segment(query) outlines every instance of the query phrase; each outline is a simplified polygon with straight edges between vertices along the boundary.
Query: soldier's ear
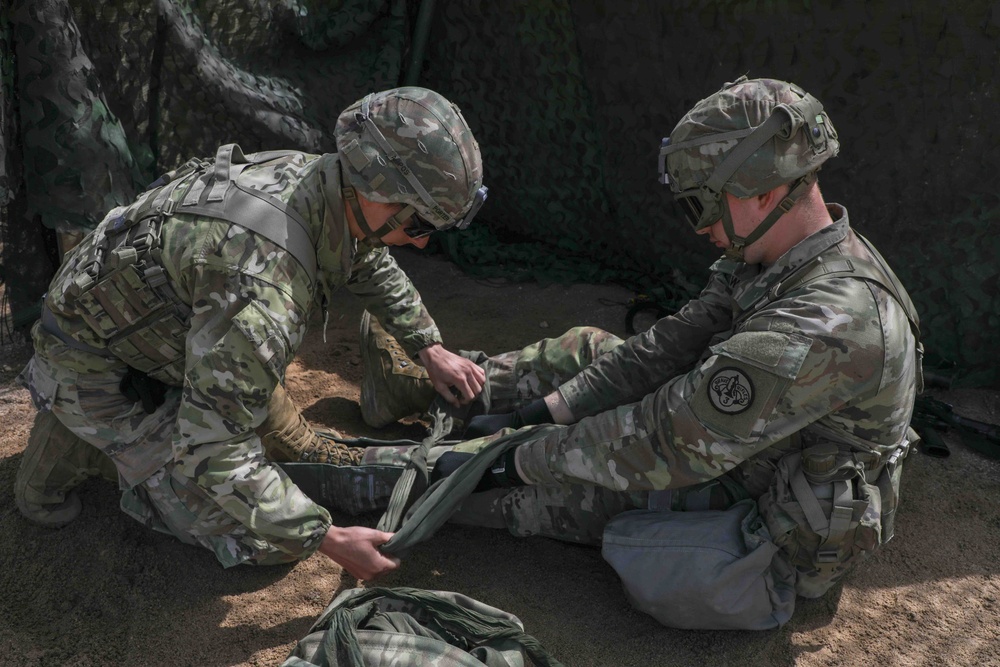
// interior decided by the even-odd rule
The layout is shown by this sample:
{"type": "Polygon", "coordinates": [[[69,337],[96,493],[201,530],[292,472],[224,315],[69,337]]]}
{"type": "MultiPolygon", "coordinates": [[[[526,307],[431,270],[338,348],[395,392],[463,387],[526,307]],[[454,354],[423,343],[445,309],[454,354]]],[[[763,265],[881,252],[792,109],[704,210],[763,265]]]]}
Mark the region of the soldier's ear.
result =
{"type": "Polygon", "coordinates": [[[757,203],[761,210],[769,212],[775,208],[787,195],[790,190],[789,184],[783,184],[771,190],[756,196],[757,203]]]}

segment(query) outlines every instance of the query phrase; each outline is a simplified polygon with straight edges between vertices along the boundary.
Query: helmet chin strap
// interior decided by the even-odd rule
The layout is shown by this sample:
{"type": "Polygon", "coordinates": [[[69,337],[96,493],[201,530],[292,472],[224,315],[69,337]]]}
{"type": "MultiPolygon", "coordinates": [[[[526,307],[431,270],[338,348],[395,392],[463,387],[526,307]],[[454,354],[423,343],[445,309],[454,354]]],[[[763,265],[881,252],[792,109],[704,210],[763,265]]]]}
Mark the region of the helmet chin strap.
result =
{"type": "Polygon", "coordinates": [[[384,246],[383,237],[396,229],[400,228],[415,213],[415,207],[407,205],[386,220],[384,224],[376,230],[372,229],[365,216],[360,205],[355,188],[351,186],[344,186],[342,190],[342,196],[349,206],[359,227],[365,236],[364,243],[373,249],[384,246]]]}
{"type": "Polygon", "coordinates": [[[754,243],[767,233],[782,216],[790,210],[812,183],[816,181],[817,173],[813,171],[794,181],[788,193],[778,204],[747,237],[736,236],[733,224],[730,209],[724,192],[721,193],[723,213],[722,221],[724,230],[731,244],[725,252],[725,256],[729,259],[744,262],[744,254],[745,248],[754,243]]]}

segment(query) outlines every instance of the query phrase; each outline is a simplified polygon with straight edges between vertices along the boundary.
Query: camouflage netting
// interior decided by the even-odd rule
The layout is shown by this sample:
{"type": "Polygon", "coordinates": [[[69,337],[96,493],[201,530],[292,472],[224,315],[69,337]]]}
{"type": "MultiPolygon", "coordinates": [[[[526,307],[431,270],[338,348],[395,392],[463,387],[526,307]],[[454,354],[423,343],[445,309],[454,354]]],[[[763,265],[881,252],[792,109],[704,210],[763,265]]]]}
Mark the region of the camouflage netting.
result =
{"type": "MultiPolygon", "coordinates": [[[[1000,385],[990,343],[1000,334],[998,197],[990,177],[1000,171],[999,130],[988,114],[996,105],[1000,9],[987,0],[974,0],[944,9],[932,3],[868,3],[861,0],[592,1],[516,0],[501,3],[478,1],[436,3],[418,81],[457,101],[481,142],[490,194],[479,231],[448,234],[441,245],[467,268],[487,261],[524,275],[526,240],[561,250],[563,259],[546,276],[566,279],[577,265],[589,279],[623,275],[631,285],[661,285],[666,299],[675,300],[703,279],[713,249],[689,232],[655,175],[659,141],[692,104],[743,73],[795,81],[824,102],[841,136],[842,152],[820,175],[826,197],[849,205],[853,224],[885,251],[920,308],[931,360],[957,368],[967,384],[1000,385]],[[495,239],[519,242],[510,253],[490,247],[495,239]]],[[[0,168],[0,204],[5,205],[3,270],[16,312],[28,313],[52,270],[44,230],[90,228],[111,204],[126,200],[152,176],[192,155],[209,155],[220,142],[237,141],[247,150],[282,147],[332,150],[331,130],[339,110],[368,91],[404,84],[419,11],[428,0],[154,0],[15,0],[3,10],[3,164],[0,168]]]]}

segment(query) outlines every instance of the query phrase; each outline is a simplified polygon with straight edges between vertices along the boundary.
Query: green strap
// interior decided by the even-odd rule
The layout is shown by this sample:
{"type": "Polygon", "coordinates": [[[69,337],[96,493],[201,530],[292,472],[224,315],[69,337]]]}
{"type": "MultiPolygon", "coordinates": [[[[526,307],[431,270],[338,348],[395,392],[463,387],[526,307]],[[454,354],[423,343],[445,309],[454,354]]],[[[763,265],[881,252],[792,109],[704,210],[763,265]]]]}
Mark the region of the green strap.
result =
{"type": "MultiPolygon", "coordinates": [[[[557,428],[551,424],[517,430],[490,443],[465,462],[460,468],[447,477],[436,482],[415,500],[392,538],[380,547],[383,552],[393,555],[401,555],[410,548],[430,538],[450,517],[464,500],[472,494],[483,475],[501,454],[557,428]]],[[[392,530],[397,527],[380,521],[379,526],[381,530],[392,530]]],[[[408,490],[399,487],[401,495],[408,490]]]]}
{"type": "Polygon", "coordinates": [[[875,263],[862,258],[834,253],[824,253],[804,265],[783,280],[777,283],[768,291],[767,295],[751,307],[739,317],[743,321],[769,303],[776,300],[789,292],[821,279],[839,277],[853,277],[875,283],[889,293],[903,309],[918,342],[920,338],[919,318],[915,306],[898,279],[882,257],[864,237],[855,232],[856,236],[860,239],[876,259],[875,263]]]}
{"type": "Polygon", "coordinates": [[[245,165],[249,163],[238,144],[227,144],[218,148],[215,158],[213,173],[213,183],[207,200],[211,202],[222,201],[230,184],[235,178],[231,172],[234,165],[245,165]]]}
{"type": "Polygon", "coordinates": [[[827,535],[829,524],[828,519],[803,473],[800,454],[795,454],[796,460],[788,465],[795,471],[790,475],[789,485],[805,516],[813,532],[821,536],[827,535]]]}
{"type": "Polygon", "coordinates": [[[453,430],[454,420],[440,401],[435,400],[427,411],[432,425],[428,435],[410,455],[410,460],[393,490],[387,508],[377,524],[378,529],[387,532],[397,532],[404,521],[407,511],[427,492],[429,485],[429,472],[427,468],[427,458],[431,447],[440,443],[453,430]]]}
{"type": "Polygon", "coordinates": [[[733,223],[727,202],[723,198],[723,227],[731,242],[731,246],[726,251],[726,256],[732,259],[743,261],[743,249],[760,239],[782,216],[792,209],[797,200],[803,196],[810,185],[816,181],[818,169],[803,176],[795,181],[787,194],[768,214],[747,237],[741,237],[735,234],[733,223]]]}
{"type": "Polygon", "coordinates": [[[703,186],[717,193],[721,193],[723,187],[744,162],[781,130],[783,126],[790,123],[788,112],[780,107],[776,107],[766,121],[759,126],[742,141],[735,146],[706,182],[703,186]],[[783,113],[778,113],[779,109],[783,113]]]}
{"type": "Polygon", "coordinates": [[[821,563],[840,563],[839,552],[853,519],[853,493],[852,482],[848,480],[838,480],[833,482],[833,490],[832,505],[828,529],[826,538],[817,550],[817,561],[821,563]]]}
{"type": "Polygon", "coordinates": [[[307,224],[296,211],[276,198],[257,190],[236,184],[222,202],[190,206],[180,205],[175,212],[213,217],[224,220],[260,235],[287,251],[302,265],[312,283],[316,279],[317,267],[315,245],[309,233],[307,224]]]}
{"type": "Polygon", "coordinates": [[[798,460],[791,464],[793,471],[789,480],[790,487],[812,531],[822,540],[817,549],[816,561],[821,564],[837,564],[841,563],[840,549],[853,520],[853,488],[850,480],[835,480],[830,483],[833,489],[831,510],[828,517],[821,507],[812,485],[806,479],[802,469],[801,456],[797,454],[798,460]]]}

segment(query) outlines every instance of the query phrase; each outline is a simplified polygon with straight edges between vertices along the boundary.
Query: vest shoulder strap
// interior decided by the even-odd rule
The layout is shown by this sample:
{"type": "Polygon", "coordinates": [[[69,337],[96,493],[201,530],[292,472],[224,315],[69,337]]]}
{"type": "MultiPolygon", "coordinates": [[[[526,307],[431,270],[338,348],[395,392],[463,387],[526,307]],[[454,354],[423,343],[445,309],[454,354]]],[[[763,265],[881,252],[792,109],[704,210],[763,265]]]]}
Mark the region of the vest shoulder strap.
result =
{"type": "MultiPolygon", "coordinates": [[[[919,342],[919,318],[914,304],[896,276],[882,257],[867,239],[857,233],[858,237],[876,260],[870,261],[862,258],[834,253],[824,253],[804,265],[790,276],[777,284],[769,290],[765,303],[776,299],[793,290],[822,279],[838,277],[853,277],[877,284],[891,295],[904,310],[914,334],[919,342]]],[[[760,303],[751,310],[756,310],[765,304],[760,303]]]]}
{"type": "Polygon", "coordinates": [[[304,268],[311,283],[315,281],[317,272],[315,242],[310,233],[308,224],[298,212],[274,196],[239,184],[235,181],[244,168],[298,153],[297,151],[268,151],[245,156],[237,144],[229,144],[218,148],[210,178],[205,187],[206,194],[193,200],[186,197],[173,211],[217,218],[242,227],[262,236],[290,253],[304,268]]]}

